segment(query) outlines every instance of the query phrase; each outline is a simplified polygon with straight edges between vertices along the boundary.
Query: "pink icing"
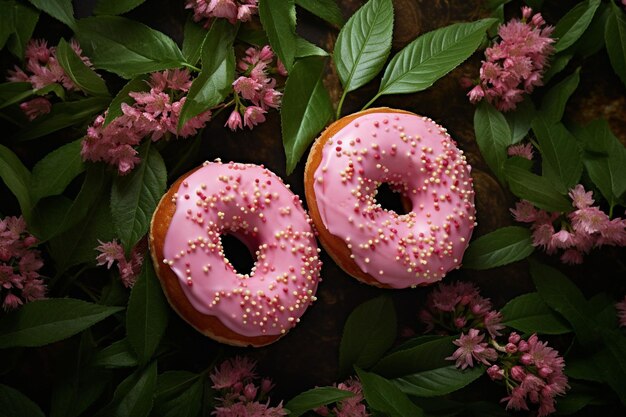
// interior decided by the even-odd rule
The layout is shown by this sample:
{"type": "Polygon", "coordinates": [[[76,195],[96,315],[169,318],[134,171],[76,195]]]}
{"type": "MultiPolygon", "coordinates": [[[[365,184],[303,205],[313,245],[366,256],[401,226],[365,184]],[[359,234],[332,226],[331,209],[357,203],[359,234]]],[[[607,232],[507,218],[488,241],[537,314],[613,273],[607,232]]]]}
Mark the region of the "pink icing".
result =
{"type": "Polygon", "coordinates": [[[351,252],[351,257],[360,268],[380,282],[395,288],[403,288],[439,281],[449,271],[459,267],[475,225],[474,193],[469,165],[444,128],[427,118],[411,114],[389,113],[369,113],[356,118],[327,141],[323,149],[322,160],[315,173],[314,190],[322,221],[330,233],[344,240],[351,252]],[[401,193],[412,202],[412,211],[403,215],[382,208],[375,200],[378,186],[387,182],[393,190],[401,193]]]}
{"type": "Polygon", "coordinates": [[[310,303],[314,302],[321,265],[316,242],[308,216],[303,209],[300,201],[276,175],[261,166],[235,163],[206,163],[183,182],[174,198],[176,209],[164,242],[164,263],[168,264],[178,277],[181,287],[195,309],[202,313],[218,317],[224,325],[243,336],[277,335],[283,334],[295,325],[310,303]],[[250,275],[238,274],[224,255],[220,235],[225,233],[234,235],[247,245],[251,252],[256,254],[256,262],[250,275]]]}

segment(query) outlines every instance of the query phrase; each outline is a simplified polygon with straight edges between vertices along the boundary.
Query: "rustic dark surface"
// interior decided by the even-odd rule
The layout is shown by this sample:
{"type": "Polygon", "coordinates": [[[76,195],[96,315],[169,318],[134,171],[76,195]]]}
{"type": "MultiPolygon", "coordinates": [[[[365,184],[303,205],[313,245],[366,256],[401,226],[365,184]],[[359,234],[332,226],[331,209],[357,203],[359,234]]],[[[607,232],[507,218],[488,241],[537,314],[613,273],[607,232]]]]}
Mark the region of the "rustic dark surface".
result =
{"type": "MultiPolygon", "coordinates": [[[[326,254],[322,253],[323,266],[317,301],[304,316],[300,325],[273,345],[259,349],[227,348],[201,336],[177,317],[172,318],[165,340],[166,346],[176,348],[160,362],[160,371],[171,369],[187,369],[198,371],[211,365],[216,356],[240,354],[250,355],[259,360],[259,373],[273,377],[276,386],[274,397],[288,398],[308,388],[337,382],[338,349],[344,321],[355,306],[382,293],[392,295],[397,307],[400,330],[420,332],[417,314],[429,289],[381,290],[362,285],[342,272],[326,254]]],[[[477,236],[513,223],[509,211],[515,200],[494,178],[478,152],[472,123],[474,107],[466,100],[466,91],[459,86],[459,79],[464,75],[477,76],[481,57],[477,54],[425,92],[399,96],[383,96],[375,104],[404,109],[430,117],[445,127],[465,152],[473,168],[478,216],[477,236]]],[[[305,157],[290,176],[285,176],[285,159],[281,143],[279,114],[274,112],[268,115],[267,122],[250,131],[233,132],[223,127],[228,114],[222,113],[205,129],[193,159],[182,170],[189,169],[205,160],[217,158],[262,164],[278,174],[304,199],[302,179],[305,157]]],[[[626,144],[626,90],[611,70],[605,51],[584,62],[580,85],[567,109],[567,120],[582,124],[599,117],[607,118],[617,136],[626,144]]],[[[486,17],[486,12],[480,8],[481,0],[394,0],[396,15],[392,55],[421,33],[456,22],[486,17]]],[[[625,250],[609,249],[595,252],[579,267],[561,267],[589,296],[603,290],[616,300],[626,292],[625,250]]],[[[446,280],[462,279],[476,282],[498,309],[515,296],[533,290],[525,262],[484,272],[458,271],[449,274],[446,280]]],[[[182,7],[183,1],[158,0],[149,2],[130,13],[130,17],[142,21],[180,41],[187,12],[182,7]]],[[[55,379],[53,371],[46,372],[47,378],[37,381],[28,381],[30,373],[51,368],[52,361],[60,359],[69,347],[65,345],[57,349],[43,350],[27,364],[13,382],[26,392],[37,393],[45,410],[50,387],[55,379]]],[[[304,37],[331,51],[338,31],[315,17],[299,9],[298,31],[304,37]]],[[[377,92],[379,77],[372,82],[348,95],[344,108],[344,115],[358,110],[377,92]]],[[[43,27],[38,28],[38,36],[50,35],[51,42],[66,34],[56,22],[42,16],[43,27]]],[[[336,104],[341,93],[339,82],[333,68],[329,66],[325,81],[336,104]]],[[[497,399],[504,395],[501,386],[468,395],[468,399],[497,399]]],[[[40,157],[46,145],[34,150],[29,144],[18,150],[30,165],[40,157]]],[[[360,0],[339,0],[345,17],[350,15],[364,2],[360,0]]],[[[77,16],[89,15],[92,2],[76,1],[77,16]]],[[[182,141],[170,147],[179,149],[189,145],[182,141]]],[[[0,66],[4,69],[10,62],[3,56],[0,66]]],[[[169,169],[176,162],[166,156],[169,169]]],[[[606,415],[618,415],[616,410],[607,410],[606,415]]],[[[546,258],[546,262],[556,265],[555,259],[546,258]]],[[[563,9],[553,11],[556,18],[563,9]]]]}

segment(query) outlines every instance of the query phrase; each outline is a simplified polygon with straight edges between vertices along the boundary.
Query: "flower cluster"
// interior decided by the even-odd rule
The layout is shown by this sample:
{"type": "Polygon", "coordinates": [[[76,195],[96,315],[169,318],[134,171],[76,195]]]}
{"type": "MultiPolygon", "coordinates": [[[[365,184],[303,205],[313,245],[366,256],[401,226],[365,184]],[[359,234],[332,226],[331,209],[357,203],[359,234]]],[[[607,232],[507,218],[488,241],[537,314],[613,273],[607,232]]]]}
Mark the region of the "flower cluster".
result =
{"type": "Polygon", "coordinates": [[[618,312],[618,316],[619,324],[622,327],[626,327],[626,295],[623,300],[621,302],[617,302],[615,306],[618,312]]]}
{"type": "Polygon", "coordinates": [[[369,417],[370,415],[364,403],[364,399],[361,382],[357,379],[351,378],[343,382],[338,384],[336,388],[343,390],[353,392],[353,396],[340,401],[332,407],[324,406],[318,408],[314,410],[317,414],[323,416],[346,417],[369,417]]]}
{"type": "Polygon", "coordinates": [[[0,222],[0,298],[2,302],[2,306],[5,311],[14,309],[26,302],[44,298],[46,288],[38,271],[43,265],[39,251],[32,247],[37,243],[37,239],[26,231],[25,220],[21,217],[5,217],[0,222]]]}
{"type": "Polygon", "coordinates": [[[491,379],[495,381],[504,381],[509,395],[501,400],[506,403],[506,409],[523,410],[529,410],[529,404],[533,405],[538,408],[537,415],[540,417],[548,415],[556,411],[554,398],[558,395],[564,395],[568,387],[568,380],[563,371],[565,364],[563,359],[556,350],[548,346],[546,342],[541,342],[535,333],[526,340],[513,331],[508,338],[508,342],[504,347],[497,345],[500,355],[498,363],[491,366],[487,372],[491,379]]]}
{"type": "MultiPolygon", "coordinates": [[[[47,46],[46,40],[30,40],[27,45],[25,51],[25,59],[26,65],[24,70],[17,66],[10,70],[7,80],[11,82],[29,82],[36,91],[52,84],[58,84],[68,91],[79,91],[79,89],[73,81],[65,72],[59,63],[56,54],[56,48],[47,46]]],[[[38,97],[22,103],[21,102],[20,108],[31,121],[38,117],[51,111],[51,103],[47,97],[38,97]]],[[[88,58],[82,55],[82,51],[79,45],[75,40],[70,40],[71,47],[84,63],[91,68],[92,64],[88,58]]]]}
{"type": "Polygon", "coordinates": [[[529,160],[533,160],[534,155],[532,143],[527,143],[525,144],[518,144],[512,145],[508,147],[507,152],[508,156],[517,156],[529,160]]]}
{"type": "Polygon", "coordinates": [[[570,264],[582,264],[583,256],[594,248],[606,245],[611,246],[626,246],[626,219],[618,218],[611,219],[597,206],[592,206],[594,203],[592,191],[587,192],[580,183],[570,190],[569,195],[576,210],[564,216],[557,212],[550,213],[536,208],[530,202],[522,200],[511,211],[516,221],[528,223],[532,223],[531,228],[533,232],[533,244],[544,249],[550,256],[562,249],[561,261],[570,264]]]}
{"type": "Polygon", "coordinates": [[[238,21],[245,22],[250,20],[252,15],[257,14],[258,8],[258,0],[187,0],[185,9],[193,9],[194,14],[193,19],[197,22],[204,21],[203,26],[208,27],[214,18],[225,18],[233,25],[238,21]]]}
{"type": "Polygon", "coordinates": [[[186,96],[191,84],[190,73],[186,70],[175,69],[152,73],[148,84],[151,89],[147,92],[130,92],[129,96],[135,101],[131,104],[122,103],[121,108],[122,114],[105,125],[106,113],[97,117],[92,125],[88,128],[86,137],[82,144],[81,154],[84,160],[95,162],[100,161],[116,166],[120,175],[128,174],[139,161],[135,147],[139,145],[144,137],[149,136],[154,141],[173,135],[185,138],[196,134],[211,119],[211,111],[207,110],[189,120],[178,131],[178,123],[181,110],[186,100],[186,96]]]}
{"type": "Polygon", "coordinates": [[[103,242],[99,241],[100,245],[94,249],[100,253],[96,258],[97,266],[106,265],[109,270],[116,262],[120,275],[121,281],[126,288],[132,287],[141,271],[145,253],[147,249],[147,240],[144,238],[139,241],[132,250],[130,254],[130,259],[126,259],[123,247],[115,240],[108,242],[103,242]]]}
{"type": "Polygon", "coordinates": [[[500,40],[485,51],[486,61],[483,61],[480,71],[480,83],[468,93],[471,102],[476,103],[484,98],[502,111],[508,111],[514,109],[523,99],[524,93],[531,93],[536,86],[542,85],[542,76],[547,64],[548,56],[553,53],[554,49],[552,45],[555,41],[550,36],[553,30],[552,26],[546,26],[541,14],[532,14],[532,8],[522,7],[522,21],[515,19],[510,21],[506,24],[500,26],[498,32],[500,40]]]}
{"type": "Polygon", "coordinates": [[[276,72],[283,76],[288,75],[282,63],[277,59],[276,68],[270,66],[275,57],[271,48],[267,45],[260,49],[253,47],[248,48],[245,53],[245,57],[239,61],[237,67],[239,76],[233,83],[235,108],[229,117],[226,124],[231,130],[241,129],[243,116],[243,125],[251,129],[256,125],[265,121],[265,114],[269,108],[280,108],[282,93],[276,90],[276,79],[269,76],[269,72],[276,72]],[[248,101],[248,105],[243,103],[248,101]]]}
{"type": "Polygon", "coordinates": [[[218,404],[212,414],[218,417],[278,417],[287,415],[287,411],[282,406],[282,401],[277,407],[271,407],[267,396],[273,385],[270,379],[265,378],[260,381],[255,372],[256,363],[248,358],[236,357],[223,362],[210,375],[214,389],[218,390],[221,397],[217,398],[218,404]]]}
{"type": "Polygon", "coordinates": [[[448,334],[457,334],[463,331],[471,331],[467,337],[471,337],[475,340],[484,338],[476,332],[486,330],[492,338],[497,336],[504,327],[501,323],[502,318],[500,313],[492,309],[490,300],[481,296],[477,287],[470,283],[458,281],[450,284],[441,284],[429,294],[425,308],[419,313],[421,321],[427,326],[426,331],[431,333],[436,327],[439,333],[448,334]]]}
{"type": "Polygon", "coordinates": [[[487,373],[493,381],[505,381],[508,395],[501,400],[507,403],[506,409],[529,410],[531,406],[537,409],[537,416],[545,416],[555,411],[555,395],[563,395],[568,388],[567,379],[563,372],[564,361],[557,351],[549,347],[534,334],[525,340],[513,331],[509,336],[507,342],[503,347],[495,340],[506,327],[500,324],[501,316],[499,312],[491,310],[491,303],[480,296],[478,289],[470,283],[457,282],[453,284],[441,284],[429,294],[426,308],[420,315],[431,331],[436,327],[444,333],[455,333],[460,335],[453,343],[458,347],[451,356],[445,359],[453,360],[458,368],[465,369],[481,363],[489,367],[487,373]],[[480,328],[487,329],[486,333],[481,333],[480,328]],[[463,330],[469,326],[467,335],[463,330]],[[487,317],[492,317],[490,324],[487,317]]]}

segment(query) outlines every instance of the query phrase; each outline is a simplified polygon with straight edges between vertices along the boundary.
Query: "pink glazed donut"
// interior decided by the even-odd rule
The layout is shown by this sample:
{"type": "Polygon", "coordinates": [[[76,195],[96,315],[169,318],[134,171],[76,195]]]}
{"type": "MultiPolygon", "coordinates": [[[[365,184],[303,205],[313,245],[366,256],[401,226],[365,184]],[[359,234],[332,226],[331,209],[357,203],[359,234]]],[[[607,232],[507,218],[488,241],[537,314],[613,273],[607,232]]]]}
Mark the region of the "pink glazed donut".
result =
{"type": "Polygon", "coordinates": [[[275,174],[261,166],[251,164],[207,162],[202,166],[178,179],[161,200],[152,220],[150,235],[151,252],[157,273],[170,304],[183,318],[199,331],[220,342],[241,346],[263,346],[275,341],[296,325],[307,308],[315,299],[321,265],[318,249],[310,221],[300,201],[275,174]],[[226,257],[220,237],[224,234],[233,235],[245,244],[257,260],[250,274],[239,274],[226,257]]]}
{"type": "Polygon", "coordinates": [[[336,263],[349,274],[365,283],[386,288],[404,288],[430,284],[440,280],[450,271],[459,267],[475,225],[474,194],[470,169],[462,152],[444,129],[429,118],[398,110],[379,108],[365,111],[343,118],[331,125],[313,145],[305,170],[305,193],[311,216],[319,233],[321,243],[336,263]],[[403,200],[412,207],[406,215],[382,208],[376,201],[377,188],[385,182],[395,191],[401,193],[403,200]]]}

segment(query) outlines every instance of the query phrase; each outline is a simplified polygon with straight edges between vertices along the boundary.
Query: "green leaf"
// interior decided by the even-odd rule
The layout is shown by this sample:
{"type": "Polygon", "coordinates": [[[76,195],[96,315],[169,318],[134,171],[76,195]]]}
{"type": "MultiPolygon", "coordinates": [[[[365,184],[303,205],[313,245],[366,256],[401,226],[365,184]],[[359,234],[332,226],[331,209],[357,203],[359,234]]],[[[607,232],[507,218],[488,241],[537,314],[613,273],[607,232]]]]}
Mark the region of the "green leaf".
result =
{"type": "Polygon", "coordinates": [[[526,333],[555,334],[564,334],[572,332],[570,326],[545,303],[539,294],[535,292],[522,295],[511,300],[502,308],[501,312],[503,316],[503,324],[507,326],[526,333]]]}
{"type": "Polygon", "coordinates": [[[167,327],[169,316],[169,308],[158,279],[156,275],[151,262],[144,262],[142,271],[131,291],[126,318],[127,337],[139,360],[140,364],[145,364],[151,359],[167,327]]]}
{"type": "Polygon", "coordinates": [[[555,27],[552,37],[558,39],[554,46],[556,52],[563,51],[575,43],[582,35],[590,24],[597,9],[600,4],[600,0],[588,0],[578,4],[569,11],[566,15],[561,18],[555,27]]]}
{"type": "Polygon", "coordinates": [[[156,149],[150,146],[150,141],[146,141],[139,149],[140,163],[132,172],[122,177],[116,177],[111,192],[111,212],[113,220],[113,225],[122,244],[128,253],[137,242],[147,233],[153,212],[165,190],[167,175],[165,166],[161,156],[156,149]]]}
{"type": "Polygon", "coordinates": [[[335,0],[296,0],[295,3],[304,9],[326,21],[338,27],[342,27],[344,23],[344,19],[340,9],[335,0]]]}
{"type": "Polygon", "coordinates": [[[285,408],[290,411],[289,416],[292,417],[299,417],[307,411],[316,409],[316,408],[343,400],[351,397],[355,394],[351,392],[332,387],[317,387],[301,393],[300,393],[285,404],[285,408]]]}
{"type": "Polygon", "coordinates": [[[15,347],[31,347],[42,346],[65,339],[84,330],[101,321],[113,314],[122,310],[122,308],[102,306],[75,299],[45,299],[31,302],[24,305],[19,309],[0,318],[0,348],[15,347]]]}
{"type": "Polygon", "coordinates": [[[99,16],[85,18],[78,21],[76,35],[79,41],[96,68],[104,69],[129,79],[141,74],[182,66],[184,59],[182,53],[173,40],[164,34],[136,21],[116,16],[99,16]]]}
{"type": "Polygon", "coordinates": [[[88,169],[87,174],[79,192],[75,199],[71,204],[58,223],[54,224],[48,235],[44,235],[45,239],[50,239],[66,231],[83,220],[87,215],[94,202],[100,194],[104,183],[104,171],[101,166],[93,166],[88,169]]]}
{"type": "Polygon", "coordinates": [[[46,13],[69,26],[74,31],[76,27],[76,21],[73,14],[74,14],[71,0],[29,0],[30,3],[42,11],[46,13]]]}
{"type": "Polygon", "coordinates": [[[588,353],[584,353],[579,357],[572,358],[569,354],[566,357],[567,365],[564,370],[564,373],[570,378],[601,383],[605,383],[603,376],[595,363],[594,357],[589,357],[588,353]]]}
{"type": "Polygon", "coordinates": [[[626,149],[612,132],[606,120],[596,120],[583,127],[576,130],[575,134],[585,149],[584,162],[585,167],[592,181],[599,189],[611,206],[615,205],[617,201],[626,191],[626,149]]]}
{"type": "Polygon", "coordinates": [[[137,367],[138,362],[127,339],[123,339],[109,345],[96,354],[93,359],[93,366],[98,366],[106,368],[116,368],[137,367]]]}
{"type": "MultiPolygon", "coordinates": [[[[570,388],[566,396],[558,398],[556,402],[556,415],[568,415],[576,413],[585,407],[594,403],[603,396],[602,390],[597,387],[586,384],[577,383],[572,381],[573,382],[569,382],[570,388]]],[[[569,367],[569,362],[566,366],[569,367]]]]}
{"type": "Polygon", "coordinates": [[[602,50],[605,46],[605,41],[604,36],[608,18],[611,13],[611,9],[610,4],[605,3],[601,3],[592,20],[587,29],[576,43],[576,54],[582,56],[583,58],[587,58],[602,50]]]}
{"type": "Polygon", "coordinates": [[[313,56],[324,56],[324,57],[329,55],[325,50],[310,42],[305,39],[299,37],[296,39],[297,45],[296,58],[303,58],[313,56]]]}
{"type": "Polygon", "coordinates": [[[54,236],[59,226],[63,221],[72,204],[72,200],[62,195],[58,195],[43,199],[37,203],[32,211],[31,217],[31,221],[28,225],[29,232],[38,238],[40,246],[53,236],[54,236]]]}
{"type": "Polygon", "coordinates": [[[611,3],[612,13],[608,16],[605,29],[605,42],[608,55],[613,69],[626,86],[626,18],[623,11],[615,4],[611,3]]]}
{"type": "Polygon", "coordinates": [[[531,173],[513,164],[505,163],[505,168],[509,186],[511,192],[521,199],[528,200],[537,207],[549,211],[568,212],[572,211],[572,206],[569,200],[562,195],[552,184],[547,178],[541,177],[531,173]]]}
{"type": "Polygon", "coordinates": [[[31,217],[30,215],[33,205],[29,190],[31,182],[31,174],[14,153],[8,148],[0,144],[0,177],[8,188],[16,197],[23,215],[28,224],[31,217]]]}
{"type": "Polygon", "coordinates": [[[549,180],[561,194],[565,194],[574,186],[579,182],[583,169],[582,152],[580,147],[574,136],[560,123],[554,124],[547,120],[543,116],[539,116],[532,122],[532,128],[537,138],[541,148],[542,162],[542,175],[549,180]]]}
{"type": "Polygon", "coordinates": [[[464,61],[474,53],[485,37],[485,33],[498,19],[490,18],[468,23],[457,23],[422,35],[408,45],[393,57],[386,69],[377,96],[388,94],[413,93],[424,90],[464,61]]]}
{"type": "MultiPolygon", "coordinates": [[[[594,362],[603,379],[618,395],[622,403],[626,406],[626,386],[624,383],[626,376],[626,339],[621,332],[614,330],[602,330],[602,341],[605,347],[593,357],[594,362]]],[[[597,347],[597,344],[593,344],[592,347],[597,347]]]]}
{"type": "Polygon", "coordinates": [[[203,42],[207,35],[207,30],[202,26],[194,21],[192,17],[189,17],[186,22],[184,28],[182,51],[183,56],[188,63],[195,66],[200,59],[203,42]]]}
{"type": "Polygon", "coordinates": [[[101,396],[110,381],[110,373],[94,367],[89,363],[92,352],[93,339],[89,332],[83,332],[81,337],[68,341],[70,349],[64,350],[62,357],[57,357],[52,370],[55,376],[55,382],[53,386],[50,407],[50,417],[76,417],[81,414],[101,396]]]}
{"type": "Polygon", "coordinates": [[[0,84],[0,109],[7,107],[14,104],[19,103],[30,97],[30,96],[34,94],[34,90],[32,89],[32,85],[28,82],[9,82],[0,84]]]}
{"type": "Polygon", "coordinates": [[[296,13],[294,0],[260,0],[258,9],[261,22],[270,42],[272,48],[284,65],[287,70],[290,72],[294,61],[296,50],[296,35],[295,31],[296,23],[296,13]]]}
{"type": "Polygon", "coordinates": [[[130,104],[134,102],[133,98],[129,96],[129,92],[139,92],[148,91],[150,88],[145,75],[140,75],[128,81],[128,82],[116,95],[111,102],[108,108],[107,114],[105,119],[104,126],[108,125],[113,120],[123,114],[121,107],[123,103],[130,104]]]}
{"type": "Polygon", "coordinates": [[[36,164],[33,168],[31,179],[31,194],[33,201],[37,201],[42,198],[49,196],[61,194],[73,179],[85,170],[86,166],[82,159],[80,152],[81,151],[82,139],[81,139],[62,146],[48,154],[36,164]]]}
{"type": "Polygon", "coordinates": [[[323,84],[324,67],[326,60],[318,57],[310,57],[298,61],[294,66],[286,82],[285,91],[282,101],[281,120],[283,143],[287,164],[287,174],[291,173],[310,144],[333,116],[333,109],[329,94],[323,84]]]}
{"type": "Polygon", "coordinates": [[[203,401],[204,383],[197,375],[192,385],[183,391],[179,392],[177,396],[169,399],[168,401],[160,402],[158,397],[156,398],[154,408],[151,415],[155,417],[197,417],[200,413],[203,401]]]}
{"type": "Polygon", "coordinates": [[[530,231],[526,228],[517,226],[510,226],[501,228],[482,236],[471,242],[464,255],[463,264],[465,268],[481,270],[493,268],[522,260],[528,257],[534,250],[530,231]]]}
{"type": "Polygon", "coordinates": [[[98,0],[94,9],[94,14],[99,15],[117,15],[126,13],[142,4],[146,0],[98,0]]]}
{"type": "Polygon", "coordinates": [[[595,331],[595,324],[588,308],[587,301],[580,290],[564,275],[555,269],[531,260],[530,267],[531,275],[539,294],[545,303],[568,321],[574,330],[578,339],[584,347],[588,347],[593,346],[594,342],[597,338],[595,331]]]}
{"type": "Polygon", "coordinates": [[[545,85],[556,75],[566,68],[569,63],[574,56],[572,53],[568,53],[568,50],[563,52],[555,55],[551,59],[549,68],[544,72],[543,79],[543,84],[545,85]]]}
{"type": "Polygon", "coordinates": [[[115,416],[126,417],[148,417],[152,409],[157,380],[157,365],[155,360],[147,367],[143,369],[138,369],[132,374],[120,383],[115,392],[112,401],[105,407],[100,410],[96,415],[98,417],[115,416]]]}
{"type": "Polygon", "coordinates": [[[0,16],[0,49],[4,49],[5,44],[9,38],[16,30],[14,22],[14,12],[13,8],[16,4],[12,1],[8,1],[2,0],[0,3],[0,8],[2,8],[3,12],[0,16]]]}
{"type": "Polygon", "coordinates": [[[176,398],[180,393],[188,389],[196,382],[200,380],[204,377],[203,374],[198,374],[187,371],[166,371],[158,376],[157,381],[157,385],[155,395],[155,408],[157,408],[160,404],[176,398]]]}
{"type": "Polygon", "coordinates": [[[377,362],[384,352],[390,348],[396,336],[396,315],[394,305],[390,297],[381,296],[361,304],[352,311],[345,324],[340,346],[339,364],[340,374],[347,375],[353,366],[368,368],[377,362]]]}
{"type": "Polygon", "coordinates": [[[458,369],[453,365],[417,373],[392,380],[392,383],[407,395],[411,395],[419,397],[434,397],[448,394],[464,387],[477,379],[484,374],[485,368],[481,366],[467,369],[463,371],[458,369]]]}
{"type": "Polygon", "coordinates": [[[99,241],[105,242],[114,239],[114,234],[109,206],[105,194],[100,193],[99,197],[90,207],[84,219],[66,232],[59,235],[50,241],[50,253],[56,264],[58,275],[64,272],[70,267],[82,263],[90,263],[95,265],[95,259],[98,254],[95,249],[99,245],[99,241]]]}
{"type": "Polygon", "coordinates": [[[366,372],[357,368],[357,374],[362,384],[363,394],[369,406],[373,409],[381,412],[390,417],[420,417],[424,415],[423,410],[411,402],[407,396],[402,392],[390,381],[376,374],[366,372]]]}
{"type": "Polygon", "coordinates": [[[387,59],[391,46],[393,27],[393,5],[391,0],[370,0],[352,16],[341,30],[338,36],[333,55],[338,74],[345,91],[348,92],[357,89],[373,79],[382,69],[387,59]]]}
{"type": "MultiPolygon", "coordinates": [[[[8,14],[10,9],[12,11],[13,27],[13,34],[8,38],[7,47],[10,52],[21,60],[23,60],[26,45],[31,38],[39,18],[39,12],[31,8],[18,3],[14,3],[6,9],[8,14]]],[[[5,7],[3,4],[3,12],[5,11],[5,7]]]]}
{"type": "Polygon", "coordinates": [[[93,70],[86,65],[66,41],[61,39],[56,49],[56,56],[61,66],[65,72],[80,89],[89,95],[98,96],[109,96],[109,92],[103,79],[93,70]]]}
{"type": "Polygon", "coordinates": [[[563,116],[567,102],[578,86],[580,79],[580,66],[570,75],[554,86],[547,92],[542,101],[540,112],[543,118],[547,121],[553,123],[559,122],[563,117],[563,116]]]}
{"type": "Polygon", "coordinates": [[[536,110],[532,101],[528,98],[518,104],[515,110],[508,112],[504,115],[509,125],[512,137],[511,144],[517,144],[526,137],[531,127],[531,123],[536,114],[536,110]]]}
{"type": "Polygon", "coordinates": [[[193,81],[180,114],[178,124],[179,130],[192,118],[220,103],[230,91],[234,73],[234,60],[233,43],[237,32],[237,28],[224,19],[216,19],[205,37],[202,48],[202,70],[198,77],[193,81]]]}
{"type": "Polygon", "coordinates": [[[504,116],[490,104],[483,101],[477,107],[474,114],[474,124],[476,141],[485,160],[492,171],[501,182],[505,181],[504,164],[507,158],[507,147],[512,144],[512,134],[508,124],[504,116]]]}
{"type": "Polygon", "coordinates": [[[21,392],[9,386],[0,383],[0,417],[43,417],[45,416],[40,407],[21,392]]]}
{"type": "Polygon", "coordinates": [[[100,97],[91,97],[75,101],[55,103],[52,106],[51,112],[39,117],[20,130],[14,137],[19,141],[25,141],[35,139],[60,130],[89,120],[96,114],[102,111],[109,103],[110,98],[100,97]]]}
{"type": "Polygon", "coordinates": [[[457,347],[452,343],[455,337],[441,336],[434,339],[430,338],[418,338],[423,340],[423,342],[407,349],[396,351],[382,358],[372,370],[381,375],[388,378],[393,378],[446,366],[450,363],[445,358],[451,355],[457,347]]]}

